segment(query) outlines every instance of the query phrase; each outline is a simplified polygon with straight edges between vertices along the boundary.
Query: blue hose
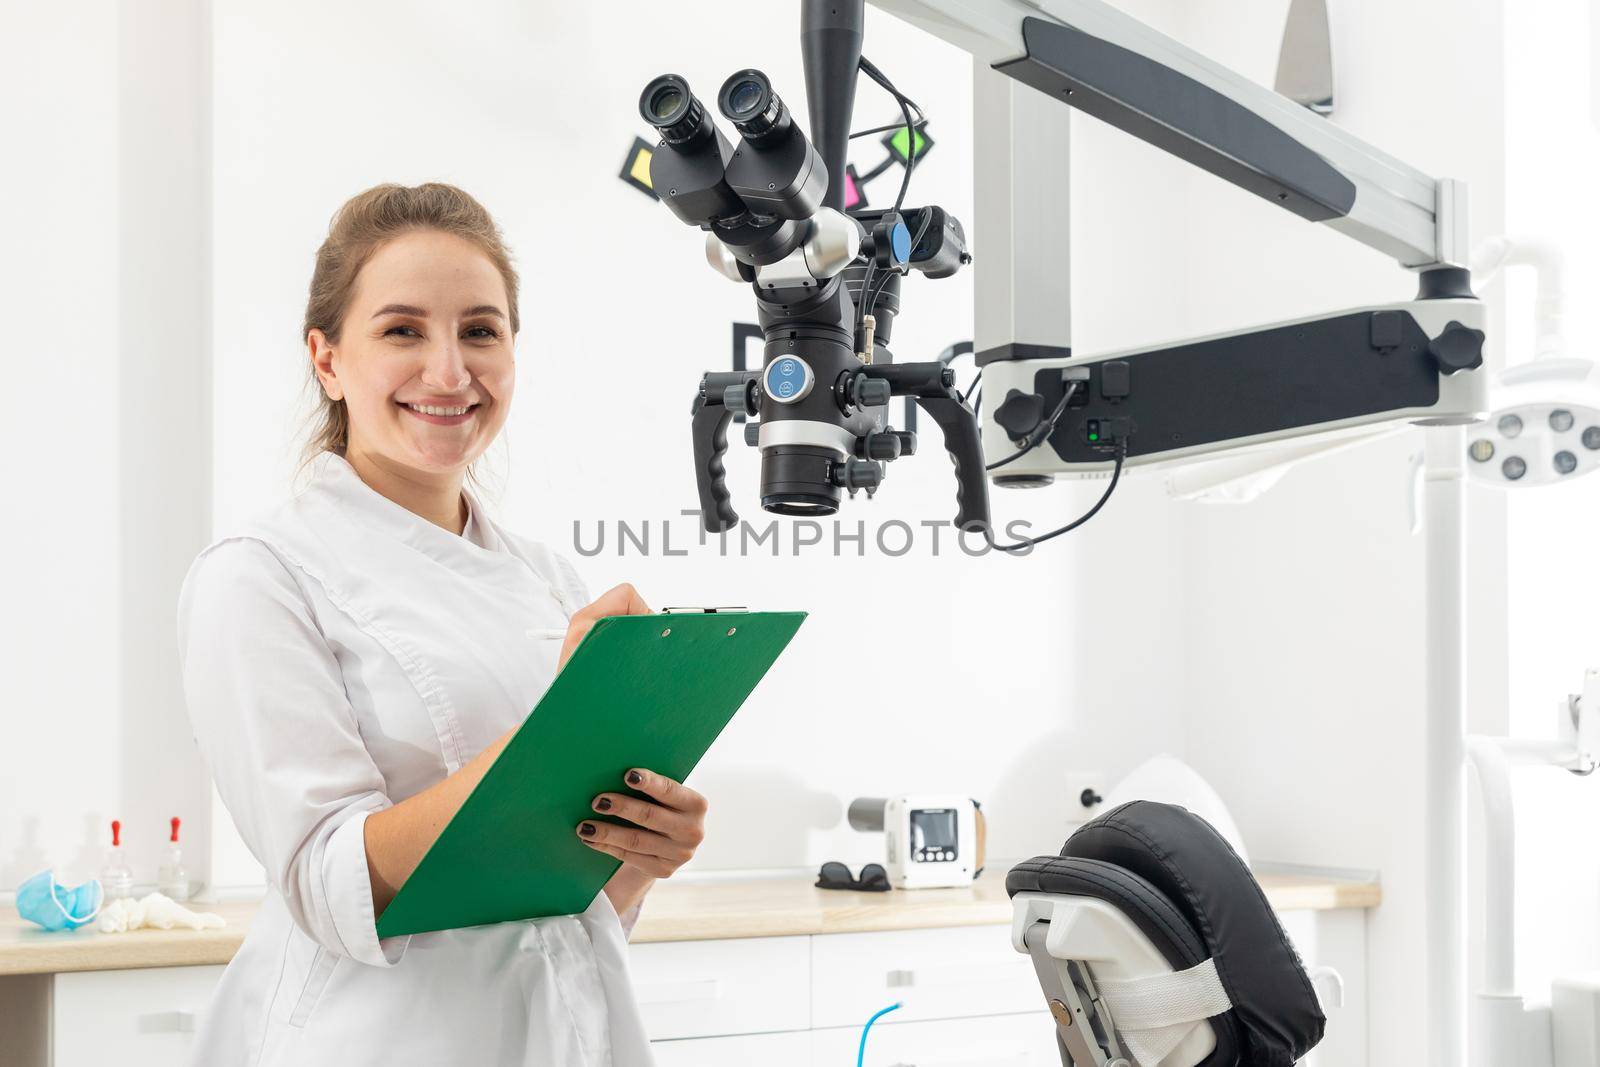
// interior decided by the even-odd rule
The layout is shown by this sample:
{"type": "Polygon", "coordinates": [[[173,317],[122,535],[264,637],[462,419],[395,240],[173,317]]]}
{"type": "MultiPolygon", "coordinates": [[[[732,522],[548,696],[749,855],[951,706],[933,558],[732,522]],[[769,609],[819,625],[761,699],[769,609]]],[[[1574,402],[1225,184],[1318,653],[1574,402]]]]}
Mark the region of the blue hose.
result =
{"type": "Polygon", "coordinates": [[[881,1017],[903,1006],[897,1002],[880,1010],[871,1016],[863,1028],[860,1044],[858,1051],[857,1067],[864,1067],[864,1056],[867,1037],[872,1025],[881,1017]]]}

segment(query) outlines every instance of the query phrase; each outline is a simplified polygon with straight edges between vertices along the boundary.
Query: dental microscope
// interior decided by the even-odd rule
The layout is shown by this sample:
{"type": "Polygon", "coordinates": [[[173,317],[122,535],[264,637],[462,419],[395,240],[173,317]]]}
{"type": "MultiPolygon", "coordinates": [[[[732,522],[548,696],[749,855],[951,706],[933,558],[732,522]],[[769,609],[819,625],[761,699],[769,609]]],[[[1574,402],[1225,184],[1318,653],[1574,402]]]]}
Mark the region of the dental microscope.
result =
{"type": "MultiPolygon", "coordinates": [[[[1479,420],[1488,406],[1483,306],[1471,291],[1465,184],[1430,176],[1098,0],[873,0],[882,9],[970,52],[974,60],[974,255],[961,222],[939,206],[907,206],[923,115],[910,96],[863,54],[863,0],[800,0],[809,138],[761,71],[740,69],[722,84],[715,105],[739,136],[730,141],[682,77],[662,75],[645,86],[639,111],[660,136],[651,164],[652,186],[674,215],[703,231],[709,265],[752,292],[765,345],[760,371],[705,373],[692,397],[693,460],[704,528],[720,533],[740,522],[724,477],[728,429],[736,414],[761,456],[760,507],[780,515],[829,516],[849,497],[881,491],[889,464],[916,454],[916,436],[887,424],[890,398],[909,395],[939,428],[956,477],[954,525],[1004,552],[1024,553],[1093,517],[1129,468],[1155,469],[1357,436],[1394,426],[1456,427],[1479,420]],[[1415,275],[1415,297],[1151,347],[1082,355],[1071,349],[1067,211],[1051,209],[1068,136],[1066,107],[1097,118],[1292,214],[1370,247],[1415,275]],[[890,345],[895,318],[914,301],[909,275],[944,278],[974,262],[974,355],[987,401],[977,413],[944,361],[896,363],[890,345]],[[910,150],[893,207],[844,211],[844,173],[858,74],[877,84],[897,103],[910,150]],[[1100,500],[1073,524],[1007,544],[994,539],[988,488],[1040,487],[1061,478],[1107,478],[1100,500]]],[[[1108,812],[1054,856],[1025,861],[1007,875],[1016,915],[1013,945],[1034,957],[1066,1065],[1292,1063],[1321,1037],[1321,1019],[1300,966],[1268,912],[1234,915],[1233,936],[1216,937],[1213,919],[1251,897],[1249,871],[1178,808],[1108,812]],[[1174,982],[1182,988],[1185,1011],[1154,1010],[1174,982]],[[1187,947],[1157,944],[1161,930],[1181,932],[1187,947]],[[1114,940],[1127,951],[1096,956],[1114,940]]],[[[1428,1062],[1453,1067],[1464,1061],[1463,761],[1459,430],[1428,432],[1428,827],[1428,1062]]]]}

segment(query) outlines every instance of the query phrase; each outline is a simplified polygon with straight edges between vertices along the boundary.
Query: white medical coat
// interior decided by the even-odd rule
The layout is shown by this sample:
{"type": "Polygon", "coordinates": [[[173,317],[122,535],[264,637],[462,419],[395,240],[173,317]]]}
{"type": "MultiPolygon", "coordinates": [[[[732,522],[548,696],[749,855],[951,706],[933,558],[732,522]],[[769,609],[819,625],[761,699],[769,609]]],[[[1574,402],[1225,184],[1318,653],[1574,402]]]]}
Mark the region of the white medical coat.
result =
{"type": "Polygon", "coordinates": [[[603,892],[582,915],[377,939],[364,843],[365,817],[440,781],[525,718],[554,677],[561,643],[536,632],[562,628],[588,598],[570,565],[543,546],[511,535],[492,522],[469,491],[468,536],[455,536],[366,487],[346,460],[327,452],[316,460],[310,486],[286,505],[204,550],[190,571],[180,596],[179,624],[185,691],[196,738],[242,838],[265,868],[269,891],[202,1022],[193,1062],[211,1067],[482,1064],[488,1067],[639,1067],[653,1062],[628,979],[625,930],[603,892]]]}

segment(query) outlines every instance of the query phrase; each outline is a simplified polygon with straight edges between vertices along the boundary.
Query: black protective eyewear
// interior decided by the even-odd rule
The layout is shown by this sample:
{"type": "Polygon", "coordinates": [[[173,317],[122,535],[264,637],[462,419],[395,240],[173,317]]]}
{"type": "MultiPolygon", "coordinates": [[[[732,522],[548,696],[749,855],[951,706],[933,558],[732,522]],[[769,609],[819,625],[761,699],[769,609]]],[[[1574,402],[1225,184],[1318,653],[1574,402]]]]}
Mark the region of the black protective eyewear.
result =
{"type": "Polygon", "coordinates": [[[891,887],[885,868],[876,862],[862,866],[859,879],[852,877],[850,870],[843,862],[829,861],[821,866],[816,884],[818,888],[875,892],[889,891],[891,887]]]}

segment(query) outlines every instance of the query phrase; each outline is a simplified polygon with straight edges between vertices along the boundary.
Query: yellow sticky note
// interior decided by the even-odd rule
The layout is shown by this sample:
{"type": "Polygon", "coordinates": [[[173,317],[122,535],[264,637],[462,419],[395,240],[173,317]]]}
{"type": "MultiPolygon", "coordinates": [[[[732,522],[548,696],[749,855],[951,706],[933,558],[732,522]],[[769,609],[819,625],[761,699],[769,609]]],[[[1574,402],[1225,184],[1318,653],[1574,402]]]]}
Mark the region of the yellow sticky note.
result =
{"type": "Polygon", "coordinates": [[[640,149],[636,155],[628,173],[632,178],[648,188],[653,188],[650,176],[650,165],[653,153],[647,149],[640,149]]]}

